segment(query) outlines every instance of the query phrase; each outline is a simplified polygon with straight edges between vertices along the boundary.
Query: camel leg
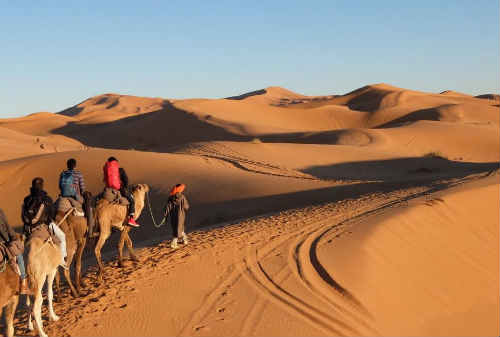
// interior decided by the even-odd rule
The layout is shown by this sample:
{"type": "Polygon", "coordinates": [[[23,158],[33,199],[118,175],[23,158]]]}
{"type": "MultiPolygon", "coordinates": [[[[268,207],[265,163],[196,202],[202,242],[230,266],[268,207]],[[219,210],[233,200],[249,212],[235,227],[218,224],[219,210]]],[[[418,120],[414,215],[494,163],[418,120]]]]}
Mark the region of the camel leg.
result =
{"type": "Polygon", "coordinates": [[[80,292],[82,287],[86,287],[85,286],[82,282],[81,277],[81,265],[82,257],[86,242],[86,238],[84,236],[82,239],[78,241],[77,251],[76,254],[75,259],[76,257],[75,266],[75,280],[77,292],[80,292]]]}
{"type": "Polygon", "coordinates": [[[62,298],[61,296],[60,281],[60,275],[59,270],[57,270],[55,278],[56,293],[55,300],[56,302],[60,302],[62,298]]]}
{"type": "Polygon", "coordinates": [[[32,311],[33,309],[31,301],[31,297],[32,296],[28,295],[26,297],[26,304],[28,312],[28,329],[29,331],[33,331],[34,329],[32,319],[32,311]]]}
{"type": "Polygon", "coordinates": [[[73,296],[74,297],[76,298],[80,296],[79,292],[76,290],[71,279],[71,275],[70,271],[73,260],[75,254],[75,250],[73,249],[67,257],[67,269],[64,269],[64,275],[73,296]]]}
{"type": "Polygon", "coordinates": [[[121,268],[122,267],[124,266],[123,261],[123,250],[126,234],[126,228],[122,230],[120,234],[120,237],[117,248],[118,248],[118,264],[121,268]]]}
{"type": "Polygon", "coordinates": [[[64,275],[70,289],[73,297],[78,298],[80,295],[78,291],[76,289],[71,280],[70,268],[64,270],[64,275]]]}
{"type": "Polygon", "coordinates": [[[53,282],[55,275],[57,272],[57,267],[54,271],[47,276],[47,294],[49,310],[49,319],[52,321],[58,321],[59,317],[55,314],[53,307],[53,282]]]}
{"type": "Polygon", "coordinates": [[[6,336],[9,337],[13,337],[14,335],[14,329],[13,322],[16,309],[18,304],[19,298],[19,296],[13,296],[10,300],[5,308],[4,314],[5,312],[6,332],[6,336]]]}
{"type": "Polygon", "coordinates": [[[98,279],[101,284],[103,281],[104,266],[103,265],[101,255],[101,250],[105,242],[109,236],[110,234],[109,229],[105,231],[101,227],[101,232],[98,240],[94,249],[96,258],[98,263],[99,270],[98,273],[98,279]]]}
{"type": "Polygon", "coordinates": [[[130,254],[132,260],[136,262],[138,262],[138,259],[135,254],[133,247],[132,240],[131,240],[128,232],[130,231],[128,229],[125,234],[126,234],[125,241],[125,243],[130,254]]]}
{"type": "Polygon", "coordinates": [[[43,330],[43,324],[41,314],[42,305],[43,299],[42,294],[42,290],[46,277],[46,275],[42,275],[44,276],[39,278],[36,282],[36,287],[35,298],[33,306],[33,315],[35,319],[35,325],[37,330],[40,337],[47,337],[47,336],[43,330]]]}

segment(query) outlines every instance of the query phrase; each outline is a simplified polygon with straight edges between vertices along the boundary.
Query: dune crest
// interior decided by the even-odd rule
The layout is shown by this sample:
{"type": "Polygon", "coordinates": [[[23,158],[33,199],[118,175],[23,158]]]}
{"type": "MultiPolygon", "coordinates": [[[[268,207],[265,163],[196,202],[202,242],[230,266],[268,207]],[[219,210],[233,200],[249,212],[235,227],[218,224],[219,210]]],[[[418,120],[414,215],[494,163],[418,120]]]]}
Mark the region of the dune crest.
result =
{"type": "Polygon", "coordinates": [[[496,94],[484,94],[475,96],[477,98],[486,99],[496,101],[500,101],[500,95],[496,94]]]}
{"type": "Polygon", "coordinates": [[[440,95],[451,96],[468,97],[472,97],[474,96],[458,92],[451,90],[446,90],[439,93],[440,95]]]}
{"type": "Polygon", "coordinates": [[[111,94],[105,94],[93,97],[86,100],[81,103],[57,113],[66,116],[71,116],[80,120],[87,119],[93,115],[100,114],[104,114],[110,117],[114,114],[124,115],[115,118],[131,115],[151,112],[161,109],[164,102],[164,100],[159,98],[150,98],[127,95],[111,94]]]}

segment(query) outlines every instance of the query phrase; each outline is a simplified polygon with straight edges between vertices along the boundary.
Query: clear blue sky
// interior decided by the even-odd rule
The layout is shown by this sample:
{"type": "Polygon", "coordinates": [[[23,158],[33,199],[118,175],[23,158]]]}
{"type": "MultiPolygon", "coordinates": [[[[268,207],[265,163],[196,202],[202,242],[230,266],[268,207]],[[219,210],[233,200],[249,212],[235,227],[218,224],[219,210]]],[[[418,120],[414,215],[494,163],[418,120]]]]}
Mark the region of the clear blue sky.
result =
{"type": "Polygon", "coordinates": [[[454,0],[386,1],[277,1],[167,1],[0,1],[0,117],[17,116],[39,111],[59,111],[92,96],[108,92],[166,98],[225,97],[275,85],[309,95],[342,94],[367,84],[383,82],[410,89],[437,92],[449,89],[472,94],[499,92],[499,9],[497,0],[481,1],[454,0]]]}

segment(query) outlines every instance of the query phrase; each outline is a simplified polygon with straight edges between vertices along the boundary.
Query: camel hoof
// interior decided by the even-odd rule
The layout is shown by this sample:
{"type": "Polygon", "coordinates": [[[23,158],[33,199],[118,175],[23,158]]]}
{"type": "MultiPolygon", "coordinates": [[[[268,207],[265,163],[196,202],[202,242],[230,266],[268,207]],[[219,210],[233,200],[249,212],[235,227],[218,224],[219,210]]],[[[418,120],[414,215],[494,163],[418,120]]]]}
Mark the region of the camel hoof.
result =
{"type": "Polygon", "coordinates": [[[32,322],[31,321],[28,325],[28,330],[30,331],[34,331],[34,327],[32,322]]]}
{"type": "Polygon", "coordinates": [[[50,317],[50,320],[55,322],[56,321],[57,321],[61,318],[59,316],[55,315],[52,317],[50,317]]]}

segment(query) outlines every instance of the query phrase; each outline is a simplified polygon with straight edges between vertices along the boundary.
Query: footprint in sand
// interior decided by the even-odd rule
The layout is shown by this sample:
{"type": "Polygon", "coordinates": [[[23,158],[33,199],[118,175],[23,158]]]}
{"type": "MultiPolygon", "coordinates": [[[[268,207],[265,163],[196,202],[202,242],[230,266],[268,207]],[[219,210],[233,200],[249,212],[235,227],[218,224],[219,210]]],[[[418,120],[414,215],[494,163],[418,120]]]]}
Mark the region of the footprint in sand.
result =
{"type": "Polygon", "coordinates": [[[208,329],[205,325],[204,325],[198,325],[200,326],[196,326],[193,328],[195,331],[199,331],[203,329],[209,330],[208,329]]]}

